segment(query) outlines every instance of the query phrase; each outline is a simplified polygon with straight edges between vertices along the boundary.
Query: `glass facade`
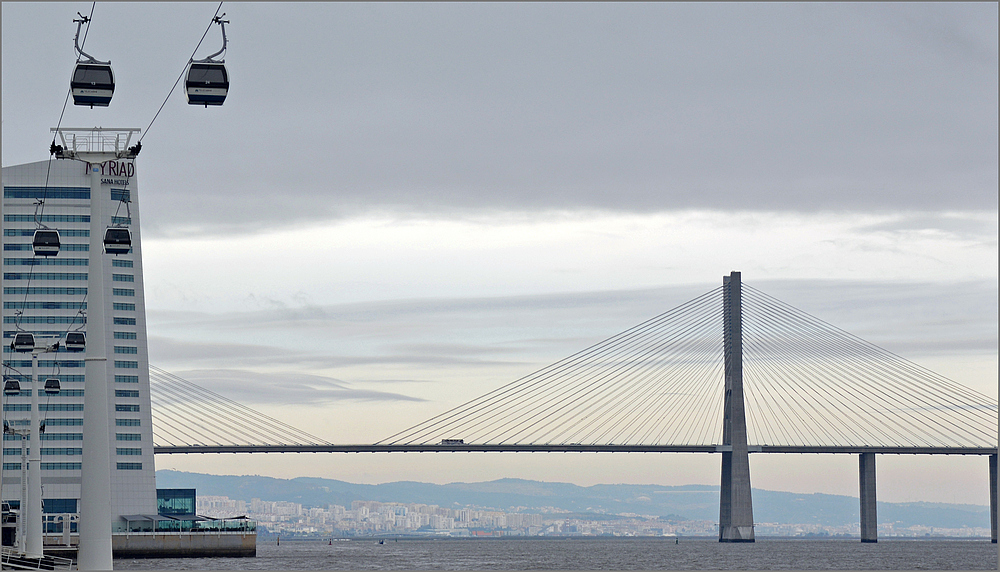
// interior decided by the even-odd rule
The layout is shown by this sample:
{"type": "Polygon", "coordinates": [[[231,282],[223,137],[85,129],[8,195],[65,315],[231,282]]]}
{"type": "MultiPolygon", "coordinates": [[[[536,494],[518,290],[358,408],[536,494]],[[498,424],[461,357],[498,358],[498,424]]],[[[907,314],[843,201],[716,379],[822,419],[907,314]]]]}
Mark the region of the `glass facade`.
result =
{"type": "Polygon", "coordinates": [[[196,489],[157,489],[157,512],[162,515],[177,516],[184,516],[195,515],[196,507],[196,489]]]}

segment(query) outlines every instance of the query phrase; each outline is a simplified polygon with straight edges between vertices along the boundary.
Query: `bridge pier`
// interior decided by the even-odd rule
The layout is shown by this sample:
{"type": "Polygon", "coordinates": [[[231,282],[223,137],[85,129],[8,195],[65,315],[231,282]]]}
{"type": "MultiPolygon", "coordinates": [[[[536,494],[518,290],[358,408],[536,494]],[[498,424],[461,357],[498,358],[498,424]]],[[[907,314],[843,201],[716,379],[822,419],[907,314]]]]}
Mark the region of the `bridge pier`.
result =
{"type": "Polygon", "coordinates": [[[723,445],[732,449],[722,453],[719,536],[719,542],[755,542],[743,389],[741,273],[733,271],[730,276],[724,277],[724,333],[725,393],[723,427],[723,445]]]}
{"type": "Polygon", "coordinates": [[[860,477],[860,519],[861,543],[877,543],[877,514],[875,457],[874,453],[861,453],[859,457],[860,477]]]}
{"type": "Polygon", "coordinates": [[[997,506],[998,482],[997,478],[998,462],[998,454],[991,454],[989,458],[990,490],[991,527],[991,537],[992,543],[997,543],[997,506]]]}

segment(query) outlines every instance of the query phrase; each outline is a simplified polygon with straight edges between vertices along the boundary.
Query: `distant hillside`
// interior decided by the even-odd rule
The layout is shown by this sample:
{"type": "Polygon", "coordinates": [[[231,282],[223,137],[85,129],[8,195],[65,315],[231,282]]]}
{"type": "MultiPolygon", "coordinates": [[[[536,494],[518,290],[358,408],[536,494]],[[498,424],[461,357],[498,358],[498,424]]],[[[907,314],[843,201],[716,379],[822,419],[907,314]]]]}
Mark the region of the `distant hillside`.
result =
{"type": "MultiPolygon", "coordinates": [[[[546,506],[574,512],[637,513],[647,515],[680,517],[695,520],[718,520],[719,487],[703,485],[672,486],[644,485],[598,485],[583,487],[571,484],[509,479],[477,483],[453,483],[442,485],[406,481],[373,485],[355,484],[331,479],[311,478],[280,479],[260,476],[222,476],[166,470],[156,471],[157,486],[161,488],[196,488],[199,495],[220,495],[248,501],[255,497],[263,500],[296,502],[308,506],[341,505],[349,507],[353,500],[431,504],[453,508],[469,505],[510,511],[517,506],[522,512],[537,511],[546,506]]],[[[759,522],[837,526],[859,522],[859,501],[857,497],[821,494],[803,494],[753,489],[754,519],[759,522]]],[[[989,506],[930,503],[879,503],[877,507],[879,522],[893,522],[902,527],[920,525],[944,528],[979,527],[990,528],[989,506]]]]}

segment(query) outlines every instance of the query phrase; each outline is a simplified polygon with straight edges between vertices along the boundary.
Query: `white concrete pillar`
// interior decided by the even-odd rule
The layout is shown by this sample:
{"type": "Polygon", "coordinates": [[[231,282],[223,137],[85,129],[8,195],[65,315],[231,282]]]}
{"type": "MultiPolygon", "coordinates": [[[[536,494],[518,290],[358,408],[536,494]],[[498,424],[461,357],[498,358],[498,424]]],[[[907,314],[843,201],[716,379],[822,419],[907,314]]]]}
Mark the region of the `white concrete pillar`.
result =
{"type": "Polygon", "coordinates": [[[25,496],[22,500],[21,515],[25,522],[25,554],[30,557],[39,558],[43,555],[42,536],[42,523],[39,426],[40,424],[38,391],[39,387],[38,379],[38,356],[39,352],[36,348],[32,353],[32,371],[30,387],[32,394],[30,402],[31,409],[28,442],[28,456],[27,485],[25,489],[25,496]]]}
{"type": "Polygon", "coordinates": [[[103,236],[106,226],[104,213],[107,200],[101,193],[101,164],[88,164],[91,177],[91,212],[88,280],[84,404],[83,447],[79,533],[78,566],[79,570],[111,570],[113,565],[111,529],[112,524],[111,491],[110,425],[105,321],[104,254],[103,236]]]}

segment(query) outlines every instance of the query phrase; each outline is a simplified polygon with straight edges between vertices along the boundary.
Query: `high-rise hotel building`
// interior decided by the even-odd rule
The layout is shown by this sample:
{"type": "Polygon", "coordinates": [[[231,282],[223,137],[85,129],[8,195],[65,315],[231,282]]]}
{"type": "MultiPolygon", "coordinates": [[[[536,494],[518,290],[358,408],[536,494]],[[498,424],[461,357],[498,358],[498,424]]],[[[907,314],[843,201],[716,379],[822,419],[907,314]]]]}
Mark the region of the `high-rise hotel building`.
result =
{"type": "MultiPolygon", "coordinates": [[[[111,488],[113,515],[157,514],[140,232],[139,195],[134,160],[109,161],[103,165],[99,195],[92,196],[87,162],[54,159],[2,168],[3,202],[3,375],[19,381],[20,395],[3,395],[3,417],[14,430],[29,426],[32,364],[30,353],[12,353],[9,345],[16,331],[33,332],[37,345],[64,341],[68,331],[87,331],[94,320],[104,320],[106,336],[111,488]],[[88,267],[92,201],[104,201],[102,228],[125,224],[132,232],[132,250],[128,254],[102,256],[101,268],[88,267]],[[34,231],[42,226],[59,230],[62,245],[57,256],[34,256],[32,245],[34,231]],[[104,272],[105,292],[88,292],[87,280],[89,272],[104,272]],[[88,301],[103,295],[105,316],[87,313],[88,301]]],[[[44,513],[78,513],[81,495],[85,353],[68,351],[61,344],[57,352],[38,355],[38,409],[46,429],[40,435],[42,499],[44,513]],[[55,395],[47,395],[42,389],[45,379],[58,378],[62,389],[55,395]]],[[[20,443],[18,435],[4,434],[3,446],[2,500],[18,502],[21,496],[20,443]]]]}

